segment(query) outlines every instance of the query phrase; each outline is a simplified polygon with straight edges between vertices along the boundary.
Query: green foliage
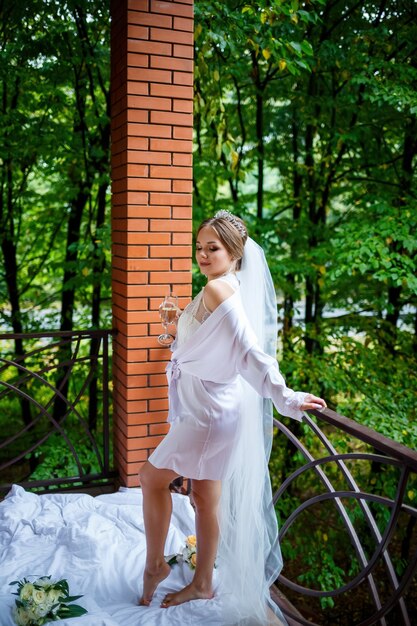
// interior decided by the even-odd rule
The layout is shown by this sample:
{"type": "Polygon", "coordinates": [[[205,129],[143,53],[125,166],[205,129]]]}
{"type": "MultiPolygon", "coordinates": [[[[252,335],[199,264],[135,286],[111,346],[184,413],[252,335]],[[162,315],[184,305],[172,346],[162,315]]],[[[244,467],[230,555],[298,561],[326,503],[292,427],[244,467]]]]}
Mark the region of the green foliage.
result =
{"type": "Polygon", "coordinates": [[[291,385],[323,394],[331,406],[413,448],[416,440],[415,358],[417,306],[416,251],[416,110],[417,60],[412,42],[417,35],[414,3],[404,2],[399,8],[371,2],[345,4],[343,11],[332,3],[267,2],[223,3],[210,1],[196,3],[196,63],[195,222],[224,207],[246,218],[251,234],[262,243],[268,258],[278,294],[282,327],[282,367],[291,385]]]}
{"type": "MultiPolygon", "coordinates": [[[[12,2],[8,0],[1,6],[3,27],[0,37],[0,94],[2,103],[0,133],[0,262],[0,318],[4,330],[28,331],[59,326],[59,316],[64,313],[63,291],[74,290],[77,313],[75,324],[91,326],[91,300],[94,286],[101,286],[101,300],[108,300],[110,295],[109,266],[110,235],[107,220],[100,216],[100,187],[107,187],[109,179],[109,8],[106,0],[84,0],[80,2],[12,2]],[[78,231],[73,216],[76,205],[79,213],[78,231]]],[[[106,310],[101,316],[104,323],[110,318],[106,310]]]]}
{"type": "Polygon", "coordinates": [[[66,435],[76,451],[79,463],[79,465],[67,443],[61,434],[55,434],[50,436],[45,444],[35,451],[35,458],[38,460],[39,464],[31,475],[29,480],[49,480],[55,478],[61,478],[77,476],[81,474],[91,474],[98,473],[100,469],[96,452],[92,447],[90,443],[86,441],[85,436],[80,429],[78,424],[75,424],[71,427],[65,429],[66,435]]]}
{"type": "MultiPolygon", "coordinates": [[[[318,552],[315,550],[311,552],[307,552],[303,549],[302,556],[304,563],[307,567],[307,571],[303,574],[299,574],[298,581],[308,587],[314,586],[318,586],[320,590],[325,591],[339,588],[346,582],[345,575],[345,571],[335,563],[331,548],[330,549],[326,539],[326,544],[325,549],[318,552]]],[[[321,608],[334,607],[334,600],[329,596],[325,596],[320,599],[321,608]]],[[[322,535],[319,539],[323,539],[322,535]]]]}

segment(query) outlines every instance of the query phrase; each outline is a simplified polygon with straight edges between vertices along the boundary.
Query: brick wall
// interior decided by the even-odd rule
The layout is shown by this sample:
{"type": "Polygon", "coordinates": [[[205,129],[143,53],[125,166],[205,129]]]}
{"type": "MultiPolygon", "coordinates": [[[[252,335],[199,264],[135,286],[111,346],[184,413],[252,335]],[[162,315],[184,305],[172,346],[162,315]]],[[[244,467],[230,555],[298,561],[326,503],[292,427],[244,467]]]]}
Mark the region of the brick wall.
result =
{"type": "Polygon", "coordinates": [[[117,333],[113,342],[114,428],[115,460],[123,484],[135,487],[138,483],[138,470],[167,430],[167,390],[164,369],[171,352],[158,346],[157,335],[162,332],[157,308],[169,288],[179,295],[180,307],[187,303],[191,294],[192,167],[193,45],[193,0],[170,1],[154,0],[113,0],[111,7],[112,17],[112,252],[113,318],[117,333]]]}

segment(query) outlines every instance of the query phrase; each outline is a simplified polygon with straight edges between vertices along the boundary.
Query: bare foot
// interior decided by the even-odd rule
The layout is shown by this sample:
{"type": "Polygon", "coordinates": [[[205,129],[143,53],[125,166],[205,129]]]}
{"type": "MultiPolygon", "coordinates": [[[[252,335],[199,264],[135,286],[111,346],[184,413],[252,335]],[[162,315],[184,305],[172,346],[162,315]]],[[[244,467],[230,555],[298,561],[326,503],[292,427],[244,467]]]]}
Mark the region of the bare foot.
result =
{"type": "Polygon", "coordinates": [[[214,595],[212,589],[204,590],[195,586],[192,582],[184,588],[178,592],[167,594],[161,604],[161,608],[167,608],[171,606],[175,606],[192,600],[201,599],[212,599],[214,595]]]}
{"type": "Polygon", "coordinates": [[[167,563],[163,563],[160,567],[152,568],[145,568],[143,579],[143,592],[142,597],[139,602],[139,606],[149,606],[156,588],[159,584],[163,580],[168,577],[171,571],[170,567],[167,563]]]}

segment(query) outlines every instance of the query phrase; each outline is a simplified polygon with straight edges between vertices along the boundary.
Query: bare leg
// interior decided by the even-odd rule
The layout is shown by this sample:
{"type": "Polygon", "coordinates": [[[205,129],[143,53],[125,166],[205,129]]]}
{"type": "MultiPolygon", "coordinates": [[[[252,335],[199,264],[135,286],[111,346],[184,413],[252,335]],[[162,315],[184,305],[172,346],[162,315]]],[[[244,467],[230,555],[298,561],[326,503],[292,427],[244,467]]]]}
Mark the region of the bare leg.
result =
{"type": "Polygon", "coordinates": [[[155,590],[159,583],[169,575],[170,567],[164,560],[164,548],[172,511],[172,502],[169,485],[178,475],[171,470],[155,468],[151,463],[146,462],[140,473],[140,477],[143,496],[143,511],[147,551],[143,582],[143,593],[139,604],[146,606],[150,604],[155,590]]]}
{"type": "Polygon", "coordinates": [[[196,512],[197,561],[194,577],[192,582],[182,590],[176,593],[167,594],[160,607],[165,608],[196,599],[209,599],[213,597],[212,579],[219,538],[219,532],[217,512],[221,491],[221,481],[201,480],[202,481],[192,480],[192,487],[196,512]]]}

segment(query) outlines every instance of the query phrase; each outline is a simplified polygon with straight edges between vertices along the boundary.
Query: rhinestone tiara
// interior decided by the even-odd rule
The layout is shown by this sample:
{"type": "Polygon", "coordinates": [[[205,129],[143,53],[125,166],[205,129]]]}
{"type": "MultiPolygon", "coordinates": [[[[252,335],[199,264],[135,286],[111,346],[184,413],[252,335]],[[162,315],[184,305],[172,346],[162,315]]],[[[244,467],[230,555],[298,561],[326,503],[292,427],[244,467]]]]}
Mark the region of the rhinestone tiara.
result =
{"type": "Polygon", "coordinates": [[[215,213],[214,218],[221,218],[226,220],[230,222],[238,231],[243,238],[247,236],[246,230],[242,223],[230,212],[226,210],[220,210],[215,213]]]}

